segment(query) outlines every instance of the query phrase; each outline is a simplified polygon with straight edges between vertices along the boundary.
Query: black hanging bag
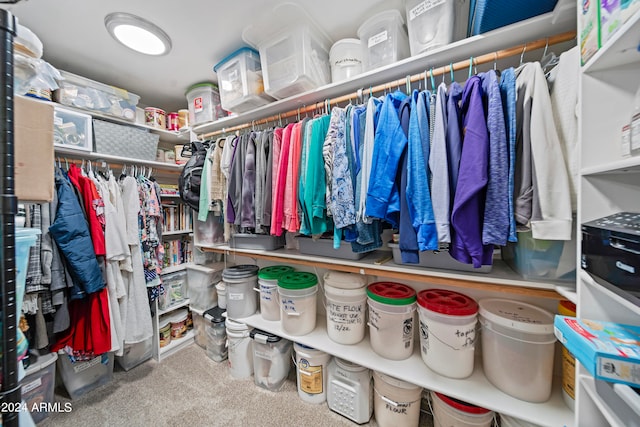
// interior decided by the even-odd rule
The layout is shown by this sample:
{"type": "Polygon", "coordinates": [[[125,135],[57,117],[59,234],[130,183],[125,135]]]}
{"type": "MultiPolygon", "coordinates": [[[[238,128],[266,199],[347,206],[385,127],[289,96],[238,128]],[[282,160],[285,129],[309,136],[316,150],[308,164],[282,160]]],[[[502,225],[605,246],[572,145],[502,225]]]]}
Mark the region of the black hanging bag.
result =
{"type": "Polygon", "coordinates": [[[189,144],[184,146],[181,155],[184,157],[190,157],[184,166],[179,177],[178,182],[179,190],[181,199],[189,206],[197,212],[199,209],[199,202],[203,168],[207,153],[208,147],[208,142],[193,141],[189,144]]]}

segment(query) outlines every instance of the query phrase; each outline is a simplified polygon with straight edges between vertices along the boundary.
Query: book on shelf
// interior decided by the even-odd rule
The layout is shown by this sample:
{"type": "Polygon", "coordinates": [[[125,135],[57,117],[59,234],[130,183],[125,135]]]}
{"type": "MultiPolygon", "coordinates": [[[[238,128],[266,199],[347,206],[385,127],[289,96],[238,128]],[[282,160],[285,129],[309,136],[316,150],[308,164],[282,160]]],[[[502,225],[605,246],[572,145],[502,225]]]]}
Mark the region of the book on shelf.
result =
{"type": "Polygon", "coordinates": [[[163,232],[183,231],[188,230],[192,230],[192,210],[188,205],[177,203],[162,203],[163,221],[163,232]]]}
{"type": "Polygon", "coordinates": [[[178,196],[179,194],[178,185],[174,184],[159,184],[160,188],[160,195],[163,196],[178,196]]]}
{"type": "Polygon", "coordinates": [[[163,268],[176,266],[185,263],[189,263],[193,261],[193,247],[191,241],[184,239],[177,239],[164,242],[163,245],[165,250],[163,268]]]}
{"type": "Polygon", "coordinates": [[[554,331],[557,338],[591,374],[594,378],[609,382],[626,384],[635,387],[640,387],[640,327],[603,321],[583,319],[572,317],[556,315],[554,323],[554,331]]]}

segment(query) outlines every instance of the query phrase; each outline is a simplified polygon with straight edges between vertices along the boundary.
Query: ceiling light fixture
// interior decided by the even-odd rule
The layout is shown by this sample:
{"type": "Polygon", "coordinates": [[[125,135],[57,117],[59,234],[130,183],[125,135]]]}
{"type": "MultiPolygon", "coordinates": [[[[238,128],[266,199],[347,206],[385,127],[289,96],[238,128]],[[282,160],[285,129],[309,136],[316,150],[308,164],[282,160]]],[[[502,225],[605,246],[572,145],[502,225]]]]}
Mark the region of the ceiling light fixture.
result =
{"type": "Polygon", "coordinates": [[[158,56],[167,54],[171,49],[171,40],[167,34],[160,28],[152,23],[138,16],[126,13],[116,12],[106,16],[104,21],[105,26],[112,37],[127,47],[138,52],[149,55],[158,56]]]}

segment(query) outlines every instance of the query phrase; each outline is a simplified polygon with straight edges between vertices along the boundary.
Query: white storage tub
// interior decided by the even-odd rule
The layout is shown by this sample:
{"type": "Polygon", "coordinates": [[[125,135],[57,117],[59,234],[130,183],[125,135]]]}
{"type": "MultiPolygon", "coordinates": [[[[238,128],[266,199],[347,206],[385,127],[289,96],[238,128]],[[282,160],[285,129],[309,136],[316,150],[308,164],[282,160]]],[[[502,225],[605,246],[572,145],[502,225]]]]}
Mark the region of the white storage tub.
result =
{"type": "Polygon", "coordinates": [[[404,27],[404,21],[400,13],[397,10],[393,9],[376,14],[363,23],[357,31],[358,37],[361,41],[363,52],[363,71],[369,71],[387,65],[394,63],[409,56],[409,43],[407,34],[404,27]]]}

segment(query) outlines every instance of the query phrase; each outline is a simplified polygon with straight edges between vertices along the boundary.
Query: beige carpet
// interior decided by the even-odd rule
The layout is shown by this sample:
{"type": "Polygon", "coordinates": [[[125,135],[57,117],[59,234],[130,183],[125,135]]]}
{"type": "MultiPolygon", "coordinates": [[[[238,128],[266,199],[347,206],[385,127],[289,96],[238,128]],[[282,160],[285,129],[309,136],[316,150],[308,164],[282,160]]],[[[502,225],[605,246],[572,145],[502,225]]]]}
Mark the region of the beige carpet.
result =
{"type": "MultiPolygon", "coordinates": [[[[194,344],[160,363],[150,360],[128,372],[122,371],[116,363],[114,379],[111,383],[91,392],[77,400],[70,401],[64,391],[56,390],[56,401],[72,403],[72,411],[68,413],[54,413],[37,426],[44,427],[71,426],[75,427],[118,426],[187,426],[191,427],[204,426],[355,426],[356,424],[330,410],[326,404],[314,405],[304,402],[298,397],[294,371],[281,392],[271,392],[258,387],[253,383],[253,379],[241,380],[234,379],[229,375],[226,362],[218,364],[210,360],[203,349],[194,344]]],[[[420,426],[432,426],[432,417],[422,412],[420,426]]],[[[375,420],[366,425],[376,426],[375,420]]]]}

